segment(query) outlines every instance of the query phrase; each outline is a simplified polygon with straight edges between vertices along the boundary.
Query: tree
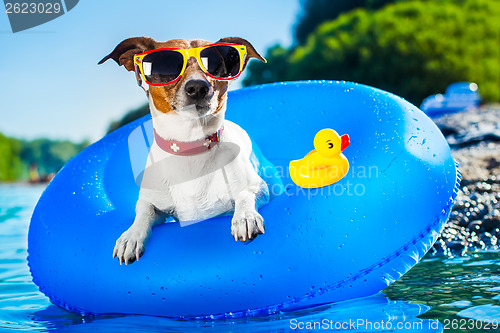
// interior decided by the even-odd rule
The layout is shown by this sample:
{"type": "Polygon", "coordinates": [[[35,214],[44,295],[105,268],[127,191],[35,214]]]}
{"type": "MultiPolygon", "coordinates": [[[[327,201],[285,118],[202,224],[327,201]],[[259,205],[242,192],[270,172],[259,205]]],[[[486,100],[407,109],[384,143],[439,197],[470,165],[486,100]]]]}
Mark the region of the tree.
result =
{"type": "Polygon", "coordinates": [[[149,114],[149,104],[144,104],[138,108],[130,111],[123,117],[118,121],[114,121],[110,124],[108,128],[107,133],[109,133],[117,129],[118,128],[127,124],[148,114],[149,114]]]}
{"type": "Polygon", "coordinates": [[[500,72],[500,47],[497,40],[500,34],[499,3],[485,0],[469,0],[462,7],[450,3],[420,2],[407,2],[390,5],[379,11],[372,13],[362,10],[358,10],[322,25],[310,37],[307,44],[295,50],[290,62],[291,77],[295,79],[312,77],[321,79],[332,78],[365,83],[393,92],[406,98],[413,102],[419,102],[426,96],[439,91],[443,91],[448,84],[457,81],[473,81],[477,83],[485,100],[499,100],[500,72]]]}
{"type": "Polygon", "coordinates": [[[394,2],[398,0],[302,0],[301,2],[302,12],[295,26],[295,39],[298,44],[304,44],[309,36],[322,22],[329,21],[336,19],[339,15],[353,10],[358,8],[375,9],[380,8],[389,3],[394,2]]]}
{"type": "Polygon", "coordinates": [[[279,44],[269,48],[266,54],[267,63],[265,63],[254,61],[249,63],[248,68],[248,74],[243,81],[243,85],[248,86],[264,83],[282,81],[286,80],[289,63],[289,58],[290,52],[279,44]]]}
{"type": "Polygon", "coordinates": [[[88,142],[75,143],[65,140],[36,139],[31,141],[21,141],[22,146],[19,155],[25,164],[29,166],[36,165],[39,172],[42,176],[57,172],[73,157],[77,154],[89,144],[88,142]]]}
{"type": "MultiPolygon", "coordinates": [[[[377,11],[358,9],[342,15],[319,26],[308,38],[306,43],[290,50],[279,70],[275,71],[277,80],[322,79],[348,80],[367,84],[396,93],[414,103],[419,103],[425,96],[438,92],[443,92],[448,84],[457,81],[472,81],[478,83],[480,92],[486,101],[500,101],[500,62],[500,46],[498,40],[500,33],[500,2],[496,0],[451,0],[449,1],[416,1],[398,2],[387,6],[377,11]]],[[[257,83],[259,77],[266,83],[261,69],[253,66],[251,75],[252,83],[257,83]]]]}
{"type": "Polygon", "coordinates": [[[18,156],[21,148],[20,141],[8,138],[1,134],[0,135],[0,181],[13,181],[19,178],[22,173],[23,168],[23,164],[18,156]]]}

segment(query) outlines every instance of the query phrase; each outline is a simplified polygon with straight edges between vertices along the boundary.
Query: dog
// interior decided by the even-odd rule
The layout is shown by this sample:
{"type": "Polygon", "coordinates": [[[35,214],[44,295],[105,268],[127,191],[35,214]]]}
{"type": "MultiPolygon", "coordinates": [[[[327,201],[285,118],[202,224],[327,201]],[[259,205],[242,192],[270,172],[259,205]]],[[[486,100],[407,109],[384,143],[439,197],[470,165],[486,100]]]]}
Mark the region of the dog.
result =
{"type": "Polygon", "coordinates": [[[269,190],[265,182],[257,173],[249,135],[236,124],[224,119],[227,103],[228,85],[242,73],[251,57],[267,62],[246,39],[235,37],[223,38],[212,44],[204,40],[193,40],[175,39],[160,43],[149,37],[134,37],[123,41],[108,55],[99,61],[99,65],[110,59],[136,73],[137,82],[145,91],[148,98],[155,138],[149,153],[141,184],[134,223],[118,239],[113,250],[113,258],[117,257],[120,263],[128,264],[137,261],[144,254],[145,246],[154,226],[164,222],[170,217],[177,221],[198,221],[219,215],[232,214],[231,233],[235,240],[245,242],[265,233],[264,220],[257,210],[260,205],[269,200],[269,190]]]}

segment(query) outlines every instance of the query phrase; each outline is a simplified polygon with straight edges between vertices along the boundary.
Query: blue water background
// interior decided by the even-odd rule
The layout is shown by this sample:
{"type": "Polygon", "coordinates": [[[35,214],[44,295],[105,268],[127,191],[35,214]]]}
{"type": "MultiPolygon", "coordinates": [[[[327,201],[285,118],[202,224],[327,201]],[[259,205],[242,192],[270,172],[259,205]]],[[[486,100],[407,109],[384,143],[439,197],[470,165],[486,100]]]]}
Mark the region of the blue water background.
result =
{"type": "Polygon", "coordinates": [[[466,331],[470,332],[479,331],[489,332],[500,331],[500,327],[486,323],[500,321],[500,256],[498,251],[475,251],[463,257],[435,257],[428,255],[401,279],[380,293],[370,297],[264,317],[208,321],[189,321],[147,316],[117,315],[85,317],[68,312],[51,304],[32,282],[27,263],[27,236],[30,218],[36,203],[44,188],[42,185],[0,184],[0,332],[39,331],[88,332],[92,331],[115,332],[121,331],[136,332],[272,332],[307,331],[311,328],[322,331],[347,331],[364,332],[368,331],[419,332],[466,331]]]}

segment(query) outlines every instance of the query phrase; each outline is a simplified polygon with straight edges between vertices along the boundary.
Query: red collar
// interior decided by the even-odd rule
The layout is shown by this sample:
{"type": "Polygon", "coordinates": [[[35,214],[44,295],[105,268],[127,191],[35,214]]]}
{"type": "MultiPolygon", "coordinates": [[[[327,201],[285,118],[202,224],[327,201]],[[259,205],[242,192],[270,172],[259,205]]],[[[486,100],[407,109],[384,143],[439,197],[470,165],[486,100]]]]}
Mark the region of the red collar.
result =
{"type": "Polygon", "coordinates": [[[166,152],[172,154],[185,156],[198,154],[207,151],[220,142],[223,128],[221,127],[217,132],[210,135],[202,139],[190,142],[184,142],[173,140],[168,140],[163,138],[154,130],[155,141],[160,148],[166,152]]]}

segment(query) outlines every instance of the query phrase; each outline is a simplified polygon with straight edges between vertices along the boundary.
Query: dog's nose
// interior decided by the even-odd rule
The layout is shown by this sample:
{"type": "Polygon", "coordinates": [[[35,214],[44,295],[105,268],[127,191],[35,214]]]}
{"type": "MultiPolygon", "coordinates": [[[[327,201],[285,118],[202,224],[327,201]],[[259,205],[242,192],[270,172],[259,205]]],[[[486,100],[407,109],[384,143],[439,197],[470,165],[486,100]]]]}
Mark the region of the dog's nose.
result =
{"type": "Polygon", "coordinates": [[[210,92],[210,86],[208,82],[204,80],[191,80],[186,83],[185,88],[186,95],[195,100],[200,100],[206,97],[210,92]]]}

